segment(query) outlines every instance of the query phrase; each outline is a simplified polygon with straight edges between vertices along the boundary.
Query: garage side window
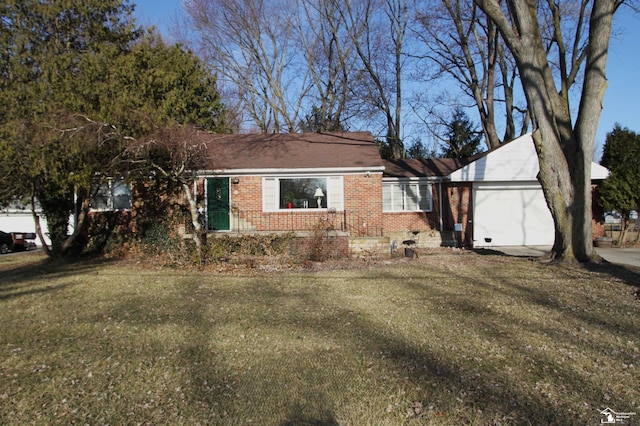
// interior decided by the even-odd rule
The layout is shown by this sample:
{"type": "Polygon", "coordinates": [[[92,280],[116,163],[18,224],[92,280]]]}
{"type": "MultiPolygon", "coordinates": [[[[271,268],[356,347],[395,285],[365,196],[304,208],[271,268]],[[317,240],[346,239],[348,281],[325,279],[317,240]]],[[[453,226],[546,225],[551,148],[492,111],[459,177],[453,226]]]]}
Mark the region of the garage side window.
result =
{"type": "Polygon", "coordinates": [[[431,184],[421,183],[383,182],[383,211],[391,212],[414,211],[424,211],[428,212],[432,211],[432,195],[431,184]]]}
{"type": "Polygon", "coordinates": [[[97,211],[124,211],[131,210],[131,190],[130,185],[121,180],[115,179],[107,179],[106,181],[96,185],[92,190],[93,196],[91,200],[91,209],[97,211]]]}

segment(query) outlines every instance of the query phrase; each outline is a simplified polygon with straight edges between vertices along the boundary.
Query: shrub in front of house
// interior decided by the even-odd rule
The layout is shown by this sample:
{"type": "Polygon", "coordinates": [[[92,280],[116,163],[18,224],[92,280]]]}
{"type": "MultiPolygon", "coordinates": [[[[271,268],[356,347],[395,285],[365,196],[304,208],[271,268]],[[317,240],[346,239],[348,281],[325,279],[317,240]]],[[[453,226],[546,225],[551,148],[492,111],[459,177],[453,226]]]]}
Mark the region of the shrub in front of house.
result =
{"type": "Polygon", "coordinates": [[[292,232],[286,233],[257,234],[235,235],[224,235],[208,239],[207,244],[207,249],[215,256],[212,260],[223,258],[235,254],[258,256],[271,256],[287,254],[290,243],[297,236],[292,232]]]}

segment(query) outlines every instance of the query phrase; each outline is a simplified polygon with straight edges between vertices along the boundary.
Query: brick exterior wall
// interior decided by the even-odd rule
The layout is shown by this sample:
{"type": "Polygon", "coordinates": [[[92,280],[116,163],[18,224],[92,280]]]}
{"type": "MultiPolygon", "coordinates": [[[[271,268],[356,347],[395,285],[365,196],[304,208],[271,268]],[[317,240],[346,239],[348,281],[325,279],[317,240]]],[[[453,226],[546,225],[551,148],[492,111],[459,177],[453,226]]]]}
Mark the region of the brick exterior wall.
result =
{"type": "Polygon", "coordinates": [[[243,176],[241,177],[234,177],[229,180],[232,181],[237,180],[238,183],[230,183],[230,201],[232,210],[259,211],[262,211],[262,178],[259,176],[243,176]]]}
{"type": "MultiPolygon", "coordinates": [[[[315,209],[272,212],[263,212],[262,197],[262,176],[245,176],[231,177],[229,182],[238,181],[230,184],[230,200],[233,214],[232,231],[258,231],[256,232],[311,230],[321,221],[327,226],[340,231],[346,231],[351,237],[390,236],[401,239],[415,231],[434,233],[440,230],[440,192],[438,183],[432,184],[432,212],[382,212],[382,174],[374,173],[368,176],[364,174],[351,174],[343,176],[344,188],[344,212],[329,213],[326,209],[315,209]]],[[[456,246],[472,246],[473,241],[472,192],[472,183],[443,183],[442,188],[442,213],[443,231],[454,235],[456,246]],[[462,231],[453,233],[456,223],[462,224],[462,231]]],[[[593,238],[604,235],[604,228],[602,222],[595,219],[603,216],[597,205],[597,191],[594,195],[594,207],[593,238]]],[[[200,205],[206,205],[204,198],[204,179],[198,185],[200,205]]]]}
{"type": "Polygon", "coordinates": [[[442,184],[442,212],[439,211],[441,206],[440,199],[440,188],[438,183],[433,183],[432,188],[432,212],[384,212],[384,230],[383,234],[399,240],[413,239],[415,238],[421,241],[427,240],[426,245],[450,245],[452,237],[456,246],[470,246],[472,242],[472,223],[468,222],[472,220],[471,199],[471,184],[442,184]],[[462,232],[454,232],[454,226],[457,222],[462,224],[462,232]],[[443,232],[440,234],[440,218],[442,218],[443,232]],[[417,230],[422,236],[415,237],[417,230]]]}
{"type": "MultiPolygon", "coordinates": [[[[344,175],[343,179],[344,187],[344,211],[331,212],[326,209],[315,209],[311,208],[302,210],[295,209],[290,211],[263,212],[263,182],[261,176],[230,176],[230,199],[232,214],[232,231],[253,231],[257,232],[280,231],[310,231],[319,225],[360,236],[374,236],[381,235],[382,229],[382,173],[374,173],[369,175],[365,174],[344,175]]],[[[199,185],[200,199],[204,205],[204,178],[199,185]]]]}
{"type": "Polygon", "coordinates": [[[455,224],[462,224],[462,232],[456,232],[456,239],[459,246],[471,247],[473,244],[473,238],[472,191],[472,183],[451,183],[443,186],[443,221],[444,229],[448,231],[455,231],[455,224]]]}
{"type": "Polygon", "coordinates": [[[361,237],[370,236],[382,236],[383,228],[382,201],[382,173],[373,173],[369,176],[362,174],[344,175],[344,205],[347,218],[347,230],[351,236],[357,236],[361,237]]]}

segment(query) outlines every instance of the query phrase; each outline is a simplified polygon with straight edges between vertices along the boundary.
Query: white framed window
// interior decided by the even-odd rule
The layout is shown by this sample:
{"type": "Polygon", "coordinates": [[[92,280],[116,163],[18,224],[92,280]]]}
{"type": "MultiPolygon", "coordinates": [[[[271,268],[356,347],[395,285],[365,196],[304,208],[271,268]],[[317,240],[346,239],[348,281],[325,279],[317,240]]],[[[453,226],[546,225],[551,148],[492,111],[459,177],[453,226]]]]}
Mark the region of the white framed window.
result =
{"type": "Polygon", "coordinates": [[[430,183],[410,182],[383,182],[383,211],[390,212],[417,211],[424,211],[428,212],[432,211],[432,189],[430,183]]]}
{"type": "Polygon", "coordinates": [[[343,181],[342,176],[302,176],[298,177],[263,177],[263,207],[265,211],[279,211],[295,209],[319,209],[334,208],[338,210],[343,210],[343,181]]]}
{"type": "Polygon", "coordinates": [[[93,196],[91,200],[91,210],[98,211],[126,211],[131,210],[131,186],[120,179],[108,178],[97,187],[92,188],[93,196]]]}

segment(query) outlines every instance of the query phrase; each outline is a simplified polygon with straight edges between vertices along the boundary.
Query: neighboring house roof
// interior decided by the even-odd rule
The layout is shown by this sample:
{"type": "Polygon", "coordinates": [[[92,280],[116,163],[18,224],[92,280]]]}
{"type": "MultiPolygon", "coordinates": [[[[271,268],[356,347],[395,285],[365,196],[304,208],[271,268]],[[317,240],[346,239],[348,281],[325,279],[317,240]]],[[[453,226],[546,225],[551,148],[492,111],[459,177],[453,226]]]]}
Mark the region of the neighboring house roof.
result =
{"type": "Polygon", "coordinates": [[[463,166],[469,163],[470,159],[444,158],[439,159],[411,159],[389,160],[383,160],[385,169],[382,177],[397,178],[436,177],[444,177],[463,166]]]}
{"type": "MultiPolygon", "coordinates": [[[[531,134],[527,134],[502,145],[477,157],[468,164],[452,172],[449,177],[452,182],[479,182],[483,181],[500,182],[527,181],[537,181],[539,166],[537,155],[531,134]]],[[[605,179],[609,173],[607,169],[592,161],[591,168],[591,175],[593,180],[605,179]]]]}
{"type": "Polygon", "coordinates": [[[269,134],[238,134],[224,135],[205,133],[199,133],[199,140],[206,144],[209,171],[216,172],[296,171],[313,170],[341,170],[382,171],[383,167],[379,152],[372,135],[368,132],[345,132],[343,133],[303,133],[269,134]]]}

